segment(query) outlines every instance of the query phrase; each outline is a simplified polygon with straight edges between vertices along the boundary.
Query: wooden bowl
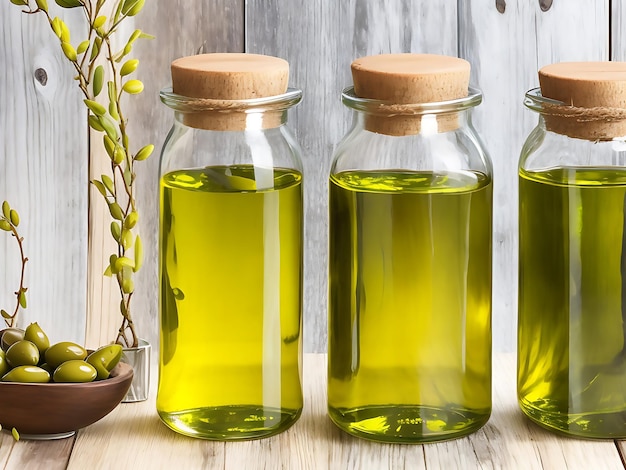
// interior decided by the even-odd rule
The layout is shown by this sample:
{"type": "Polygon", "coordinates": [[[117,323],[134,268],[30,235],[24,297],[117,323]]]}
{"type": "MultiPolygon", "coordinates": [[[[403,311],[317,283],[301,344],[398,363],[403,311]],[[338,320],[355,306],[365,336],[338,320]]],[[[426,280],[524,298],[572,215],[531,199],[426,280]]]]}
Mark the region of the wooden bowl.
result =
{"type": "Polygon", "coordinates": [[[53,439],[71,436],[77,430],[98,421],[112,411],[121,401],[127,393],[133,378],[133,370],[131,366],[120,362],[112,371],[109,379],[87,383],[30,383],[0,382],[0,423],[5,430],[16,428],[22,438],[41,439],[53,439]]]}

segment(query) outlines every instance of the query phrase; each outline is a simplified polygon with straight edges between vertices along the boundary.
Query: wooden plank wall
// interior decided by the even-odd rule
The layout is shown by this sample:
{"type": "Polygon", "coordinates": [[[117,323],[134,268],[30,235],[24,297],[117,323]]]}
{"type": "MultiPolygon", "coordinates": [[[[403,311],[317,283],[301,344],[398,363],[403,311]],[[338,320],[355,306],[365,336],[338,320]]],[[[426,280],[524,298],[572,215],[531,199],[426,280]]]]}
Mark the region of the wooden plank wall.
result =
{"type": "MultiPolygon", "coordinates": [[[[485,102],[474,112],[474,122],[493,160],[495,179],[494,212],[494,347],[511,352],[515,347],[517,279],[517,161],[522,143],[538,118],[522,106],[523,93],[538,84],[536,70],[545,64],[565,60],[607,60],[612,50],[613,59],[626,60],[622,28],[626,13],[620,2],[576,0],[485,0],[459,1],[363,0],[294,2],[290,0],[151,0],[135,26],[157,35],[156,40],[139,44],[135,50],[147,89],[134,103],[130,118],[135,129],[133,139],[161,146],[172,120],[171,112],[158,101],[158,91],[169,83],[169,63],[177,57],[203,51],[266,53],[285,58],[291,65],[290,85],[304,89],[304,102],[290,114],[290,123],[303,147],[306,187],[305,350],[318,352],[326,349],[327,176],[333,149],[351,124],[351,116],[340,104],[340,91],[351,82],[349,64],[354,58],[369,54],[396,52],[417,52],[459,55],[472,63],[472,84],[483,90],[485,102]]],[[[110,340],[118,321],[114,306],[112,320],[99,297],[104,289],[96,262],[89,294],[85,293],[87,256],[87,139],[77,94],[67,86],[71,75],[46,34],[34,33],[32,18],[22,18],[10,2],[0,2],[0,59],[8,71],[0,80],[0,198],[13,200],[40,225],[27,228],[31,256],[30,281],[32,302],[28,313],[78,337],[86,329],[90,342],[110,340]],[[32,78],[38,59],[58,84],[42,93],[32,78]],[[82,313],[90,298],[88,322],[82,313]],[[27,175],[27,184],[23,184],[15,175],[27,175]],[[55,268],[40,274],[42,266],[55,268]],[[25,131],[18,123],[27,122],[25,131]]],[[[143,216],[142,234],[147,246],[147,261],[139,280],[141,290],[135,298],[138,323],[144,337],[158,344],[157,215],[158,154],[146,163],[139,173],[140,204],[143,216]]],[[[0,306],[8,304],[5,285],[15,276],[2,265],[12,259],[14,249],[4,238],[0,240],[0,306]]]]}

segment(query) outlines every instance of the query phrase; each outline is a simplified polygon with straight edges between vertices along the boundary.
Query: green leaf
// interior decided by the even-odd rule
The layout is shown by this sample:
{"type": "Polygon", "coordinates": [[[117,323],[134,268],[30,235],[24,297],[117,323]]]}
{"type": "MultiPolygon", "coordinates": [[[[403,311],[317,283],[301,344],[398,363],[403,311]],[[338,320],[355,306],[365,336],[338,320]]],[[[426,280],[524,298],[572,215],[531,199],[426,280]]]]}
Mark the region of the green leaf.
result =
{"type": "Polygon", "coordinates": [[[139,62],[137,59],[130,59],[123,64],[120,70],[120,75],[123,77],[128,75],[132,73],[137,69],[139,62]]]}
{"type": "Polygon", "coordinates": [[[183,292],[183,291],[178,288],[173,288],[172,291],[172,293],[175,299],[180,301],[184,300],[185,296],[183,292]]]}
{"type": "Polygon", "coordinates": [[[93,180],[92,183],[98,190],[100,194],[104,197],[106,197],[106,190],[102,182],[97,180],[93,180]]]}
{"type": "Polygon", "coordinates": [[[98,55],[100,51],[102,43],[102,38],[100,37],[96,37],[92,48],[90,57],[90,61],[93,61],[98,55]]]}
{"type": "Polygon", "coordinates": [[[104,128],[101,125],[97,117],[93,115],[90,114],[88,118],[88,123],[91,128],[99,132],[104,132],[104,128]]]}
{"type": "Polygon", "coordinates": [[[6,319],[11,319],[12,317],[6,310],[2,309],[0,312],[1,316],[6,319]]]}
{"type": "Polygon", "coordinates": [[[46,12],[48,11],[48,5],[46,0],[36,0],[36,5],[37,3],[38,8],[46,12]]]}
{"type": "Polygon", "coordinates": [[[11,232],[12,230],[10,223],[6,220],[4,219],[0,219],[0,230],[11,232]]]}
{"type": "Polygon", "coordinates": [[[129,250],[132,245],[133,240],[131,231],[126,229],[123,229],[121,235],[121,244],[124,249],[125,250],[129,250]]]}
{"type": "Polygon", "coordinates": [[[122,7],[122,14],[129,16],[134,16],[140,12],[144,5],[145,0],[124,0],[122,7]]]}
{"type": "Polygon", "coordinates": [[[117,121],[118,122],[120,122],[120,117],[118,111],[117,105],[115,101],[110,101],[109,106],[109,113],[113,119],[117,121]]]}
{"type": "Polygon", "coordinates": [[[20,440],[20,436],[19,433],[15,427],[13,427],[11,431],[11,433],[13,437],[16,441],[18,441],[20,440]]]}
{"type": "Polygon", "coordinates": [[[119,271],[117,267],[117,259],[118,259],[117,255],[113,254],[111,256],[110,254],[109,262],[110,260],[109,267],[110,269],[112,274],[117,274],[119,271]]]}
{"type": "Polygon", "coordinates": [[[105,270],[103,274],[103,275],[107,277],[111,277],[113,273],[112,272],[111,266],[109,264],[105,270]]]}
{"type": "Polygon", "coordinates": [[[127,43],[130,44],[134,43],[136,40],[137,39],[141,36],[142,32],[141,30],[135,30],[131,35],[128,40],[127,43]]]}
{"type": "Polygon", "coordinates": [[[122,289],[125,294],[129,294],[133,292],[134,290],[134,283],[132,279],[124,278],[122,281],[121,285],[122,289]]]}
{"type": "Polygon", "coordinates": [[[101,15],[96,18],[93,23],[93,27],[97,29],[98,28],[102,27],[105,24],[107,17],[103,15],[101,15]]]}
{"type": "Polygon", "coordinates": [[[10,0],[11,3],[20,6],[28,6],[28,0],[10,0]]]}
{"type": "Polygon", "coordinates": [[[93,82],[93,91],[94,97],[98,96],[102,90],[104,81],[104,68],[102,65],[98,65],[94,71],[93,82]]]}
{"type": "Polygon", "coordinates": [[[144,88],[144,85],[140,80],[134,79],[128,81],[122,86],[122,90],[130,94],[138,94],[142,92],[144,88]]]}
{"type": "Polygon", "coordinates": [[[10,212],[10,221],[12,225],[16,227],[18,226],[20,221],[18,213],[15,210],[11,209],[10,212]]]}
{"type": "Polygon", "coordinates": [[[116,145],[114,152],[113,160],[115,164],[119,165],[125,160],[126,154],[124,150],[120,145],[116,145]]]}
{"type": "Polygon", "coordinates": [[[124,169],[123,173],[123,177],[126,187],[130,188],[131,185],[134,180],[134,176],[130,170],[128,166],[124,169]]]}
{"type": "Polygon", "coordinates": [[[21,290],[18,295],[19,297],[19,303],[22,308],[27,308],[26,294],[24,290],[21,290]]]}
{"type": "Polygon", "coordinates": [[[123,256],[116,259],[115,264],[116,267],[119,273],[124,267],[132,268],[134,267],[134,263],[130,258],[123,256]]]}
{"type": "Polygon", "coordinates": [[[120,206],[117,202],[114,202],[109,204],[109,208],[111,216],[115,219],[123,222],[124,216],[123,212],[120,206]]]}
{"type": "Polygon", "coordinates": [[[61,42],[65,42],[70,43],[70,31],[66,24],[63,20],[59,20],[60,28],[61,28],[61,32],[60,36],[61,42]]]}
{"type": "Polygon", "coordinates": [[[102,174],[101,177],[102,182],[111,195],[115,194],[114,182],[113,181],[108,175],[102,174]]]}
{"type": "Polygon", "coordinates": [[[103,143],[106,151],[108,155],[111,160],[115,159],[114,158],[116,143],[110,138],[108,134],[103,135],[103,143]]]}
{"type": "Polygon", "coordinates": [[[110,101],[116,101],[117,95],[115,84],[112,80],[107,82],[108,92],[108,96],[110,101]]]}
{"type": "Polygon", "coordinates": [[[141,239],[138,234],[135,239],[134,252],[135,264],[134,268],[133,268],[135,272],[139,271],[143,263],[143,248],[141,239]]]}
{"type": "Polygon", "coordinates": [[[61,38],[62,29],[61,26],[61,20],[57,17],[55,17],[51,22],[51,26],[54,32],[59,39],[61,38]]]}
{"type": "Polygon", "coordinates": [[[7,219],[10,219],[10,206],[8,202],[9,201],[3,201],[2,206],[2,212],[3,216],[7,219]]]}
{"type": "Polygon", "coordinates": [[[90,42],[89,40],[85,40],[81,42],[77,48],[77,54],[83,54],[88,48],[90,44],[90,42]]]}
{"type": "Polygon", "coordinates": [[[64,8],[72,8],[81,7],[84,3],[80,0],[55,0],[56,4],[64,8]]]}
{"type": "Polygon", "coordinates": [[[124,227],[128,229],[131,229],[135,227],[137,223],[139,218],[139,214],[135,211],[131,211],[127,216],[124,221],[124,227]]]}
{"type": "Polygon", "coordinates": [[[73,46],[68,42],[61,42],[61,47],[64,53],[68,60],[75,62],[77,59],[77,53],[73,46]]]}
{"type": "Polygon", "coordinates": [[[118,137],[118,132],[114,121],[107,116],[103,115],[104,116],[99,116],[99,123],[103,128],[106,134],[111,140],[116,141],[118,137]]]}
{"type": "Polygon", "coordinates": [[[106,113],[106,108],[101,104],[95,101],[87,99],[83,100],[86,106],[97,116],[104,116],[106,113]]]}
{"type": "Polygon", "coordinates": [[[111,233],[116,242],[120,243],[121,233],[121,227],[119,223],[114,221],[111,223],[110,230],[111,228],[111,233]]]}
{"type": "Polygon", "coordinates": [[[138,161],[142,161],[147,159],[152,153],[154,149],[154,145],[150,144],[141,148],[137,153],[134,158],[134,160],[138,161]]]}

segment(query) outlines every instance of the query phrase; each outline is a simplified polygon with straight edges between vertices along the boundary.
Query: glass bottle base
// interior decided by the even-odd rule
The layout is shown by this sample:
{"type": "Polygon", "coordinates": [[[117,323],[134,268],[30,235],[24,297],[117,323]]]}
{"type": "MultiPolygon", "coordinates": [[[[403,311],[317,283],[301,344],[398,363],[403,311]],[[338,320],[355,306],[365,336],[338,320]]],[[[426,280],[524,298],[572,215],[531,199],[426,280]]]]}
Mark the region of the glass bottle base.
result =
{"type": "Polygon", "coordinates": [[[301,414],[301,409],[282,409],[268,408],[252,405],[210,407],[187,410],[170,413],[158,411],[160,418],[169,428],[181,434],[192,437],[211,440],[247,440],[268,437],[279,433],[285,430],[295,423],[301,414]]]}
{"type": "Polygon", "coordinates": [[[477,431],[488,421],[490,414],[490,409],[481,414],[473,411],[421,406],[401,406],[387,405],[348,409],[336,409],[329,406],[329,414],[333,422],[341,429],[354,436],[374,441],[394,443],[422,443],[448,440],[462,437],[477,431]]]}
{"type": "Polygon", "coordinates": [[[619,439],[626,438],[626,409],[591,413],[570,414],[557,411],[562,408],[562,404],[547,400],[532,403],[520,400],[519,404],[522,411],[530,420],[544,428],[562,435],[573,437],[592,439],[619,439]]]}

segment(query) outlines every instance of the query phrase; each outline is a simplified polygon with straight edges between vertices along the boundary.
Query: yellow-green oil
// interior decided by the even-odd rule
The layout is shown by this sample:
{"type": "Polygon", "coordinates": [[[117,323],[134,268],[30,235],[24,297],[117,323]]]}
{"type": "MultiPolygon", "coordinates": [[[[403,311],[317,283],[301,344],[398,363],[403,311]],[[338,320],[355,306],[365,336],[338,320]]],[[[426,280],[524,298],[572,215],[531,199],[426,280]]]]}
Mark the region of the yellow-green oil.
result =
{"type": "Polygon", "coordinates": [[[626,238],[625,225],[626,171],[622,169],[598,168],[557,168],[535,172],[520,170],[520,259],[518,342],[518,397],[522,411],[540,425],[562,433],[591,438],[605,438],[626,437],[626,352],[624,347],[626,310],[626,238]]]}
{"type": "Polygon", "coordinates": [[[328,404],[330,417],[341,429],[353,435],[371,440],[406,443],[449,439],[472,433],[488,421],[491,409],[491,225],[492,188],[490,178],[483,174],[469,171],[448,173],[351,171],[332,175],[330,181],[330,250],[328,404]]]}
{"type": "Polygon", "coordinates": [[[163,422],[177,432],[196,437],[220,440],[261,438],[280,432],[292,425],[300,415],[303,403],[301,380],[302,244],[302,209],[301,174],[295,170],[277,169],[271,170],[242,165],[176,171],[163,175],[160,186],[161,208],[160,249],[161,309],[160,373],[156,408],[163,422]]]}

